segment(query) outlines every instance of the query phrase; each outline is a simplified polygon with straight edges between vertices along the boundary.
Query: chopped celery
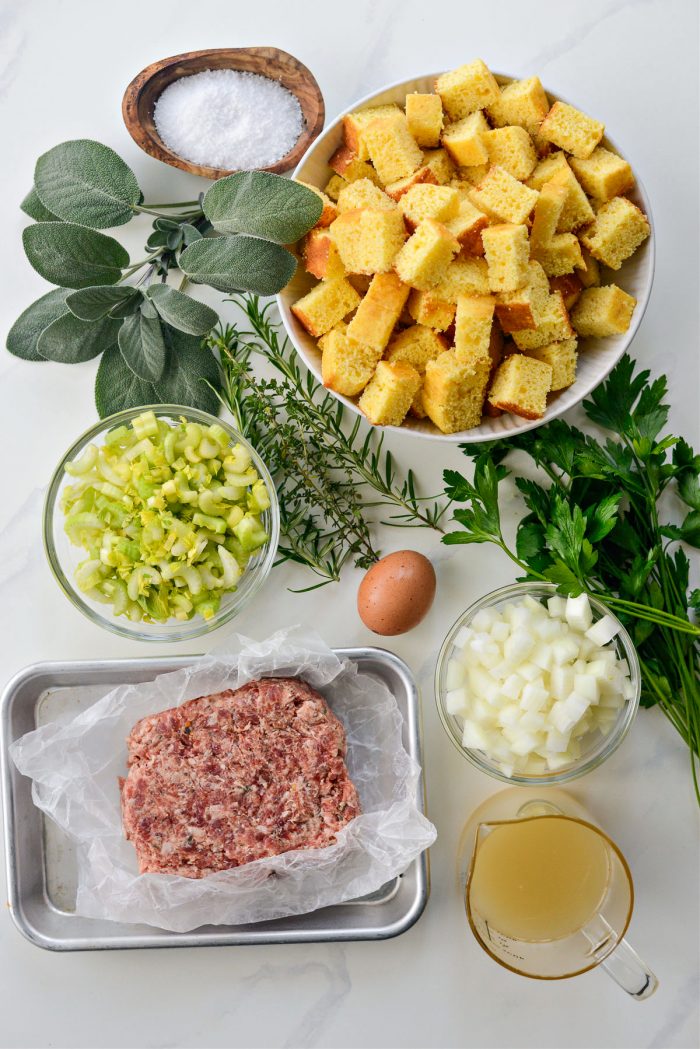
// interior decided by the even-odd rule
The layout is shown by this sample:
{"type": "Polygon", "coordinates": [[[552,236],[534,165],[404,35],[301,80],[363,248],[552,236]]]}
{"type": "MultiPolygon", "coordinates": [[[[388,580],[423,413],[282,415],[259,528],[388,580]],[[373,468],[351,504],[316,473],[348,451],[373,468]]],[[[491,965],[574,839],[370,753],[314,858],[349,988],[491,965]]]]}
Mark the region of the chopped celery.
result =
{"type": "Polygon", "coordinates": [[[197,615],[210,620],[219,609],[224,595],[235,590],[250,559],[269,540],[261,517],[270,505],[270,495],[252,463],[249,451],[240,444],[233,444],[221,425],[207,426],[182,419],[173,423],[150,412],[143,412],[129,426],[118,426],[106,434],[103,446],[89,445],[76,460],[66,465],[66,473],[76,480],[63,488],[60,505],[66,516],[64,527],[72,543],[83,548],[87,555],[76,568],[76,586],[93,600],[110,604],[114,613],[135,622],[164,622],[170,619],[187,620],[197,615]]]}

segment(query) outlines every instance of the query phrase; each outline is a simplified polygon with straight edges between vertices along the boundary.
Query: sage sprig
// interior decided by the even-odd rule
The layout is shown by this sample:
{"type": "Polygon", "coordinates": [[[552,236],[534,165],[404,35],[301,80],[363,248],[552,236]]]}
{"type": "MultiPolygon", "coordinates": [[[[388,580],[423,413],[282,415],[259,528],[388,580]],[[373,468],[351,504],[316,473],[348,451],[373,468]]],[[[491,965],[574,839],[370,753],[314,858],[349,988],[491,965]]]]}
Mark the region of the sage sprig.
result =
{"type": "Polygon", "coordinates": [[[20,207],[35,222],[23,231],[23,244],[29,262],[42,277],[58,286],[24,310],[8,334],[7,349],[17,357],[34,362],[80,363],[102,355],[95,385],[96,406],[101,416],[129,407],[158,402],[179,403],[217,412],[220,374],[212,349],[201,341],[220,321],[216,310],[183,292],[185,284],[207,285],[219,291],[272,295],[285,286],[295,272],[296,259],[283,245],[294,242],[317,222],[323,207],[318,196],[304,186],[265,172],[240,172],[218,181],[196,201],[147,204],[132,169],[110,148],[93,140],[75,140],[55,146],[37,160],[33,186],[20,207]],[[121,243],[101,230],[123,225],[143,214],[154,218],[144,257],[133,263],[121,243]],[[166,284],[169,273],[178,268],[184,276],[180,291],[166,284]]]}

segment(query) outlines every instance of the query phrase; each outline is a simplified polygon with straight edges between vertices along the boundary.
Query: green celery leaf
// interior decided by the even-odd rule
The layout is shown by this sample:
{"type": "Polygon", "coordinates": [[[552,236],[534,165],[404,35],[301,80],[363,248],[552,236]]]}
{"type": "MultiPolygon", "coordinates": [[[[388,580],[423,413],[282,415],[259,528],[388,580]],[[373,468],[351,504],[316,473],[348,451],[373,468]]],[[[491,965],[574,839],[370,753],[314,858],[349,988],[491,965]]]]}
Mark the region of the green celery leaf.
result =
{"type": "Polygon", "coordinates": [[[179,257],[179,267],[193,282],[207,284],[223,292],[247,291],[266,296],[276,294],[289,282],[296,269],[296,261],[290,252],[278,245],[251,236],[223,236],[198,240],[185,249],[179,257]]]}
{"type": "Polygon", "coordinates": [[[114,307],[128,302],[140,296],[140,292],[136,288],[124,285],[118,286],[104,285],[84,288],[73,292],[67,297],[67,304],[71,312],[81,320],[97,320],[107,315],[114,307]]]}
{"type": "Polygon", "coordinates": [[[29,192],[21,202],[20,207],[22,211],[37,222],[50,221],[60,221],[60,219],[47,208],[43,204],[34,186],[33,185],[29,192]]]}
{"type": "Polygon", "coordinates": [[[120,279],[122,269],[129,264],[129,257],[122,245],[111,237],[79,225],[67,222],[42,222],[25,228],[23,232],[23,243],[29,262],[41,276],[55,284],[69,288],[84,288],[94,285],[113,285],[120,279]]]}
{"type": "Polygon", "coordinates": [[[128,408],[137,407],[158,403],[159,398],[153,385],[138,378],[126,364],[117,345],[113,345],[104,352],[100,361],[95,383],[95,401],[99,416],[102,418],[128,408]]]}
{"type": "Polygon", "coordinates": [[[318,194],[297,182],[271,173],[259,171],[241,171],[216,181],[204,195],[203,208],[205,216],[219,232],[230,234],[244,233],[280,244],[290,244],[295,242],[318,222],[323,209],[323,203],[318,194]]]}
{"type": "Polygon", "coordinates": [[[160,402],[187,405],[218,415],[220,403],[214,390],[219,388],[220,382],[219,368],[216,359],[210,349],[202,345],[200,339],[164,325],[163,332],[167,350],[167,360],[165,370],[155,386],[160,402]]]}
{"type": "Polygon", "coordinates": [[[119,331],[118,344],[125,362],[137,377],[145,382],[153,383],[163,375],[166,359],[166,350],[159,319],[145,315],[142,310],[124,319],[119,331]]]}
{"type": "Polygon", "coordinates": [[[217,324],[219,319],[217,313],[210,307],[164,284],[155,284],[150,287],[147,294],[164,320],[173,327],[190,334],[204,336],[217,324]]]}
{"type": "Polygon", "coordinates": [[[134,207],[140,200],[140,191],[135,175],[125,162],[111,148],[92,140],[73,140],[56,145],[38,159],[35,171],[35,187],[43,205],[64,220],[99,229],[121,225],[129,221],[135,213],[134,207]]]}
{"type": "Polygon", "coordinates": [[[80,320],[71,313],[67,313],[56,320],[45,329],[40,336],[37,345],[38,352],[47,359],[55,362],[70,364],[85,362],[97,356],[107,348],[116,342],[119,324],[109,318],[91,322],[80,320]]]}
{"type": "Polygon", "coordinates": [[[28,361],[41,362],[47,360],[37,352],[37,342],[43,331],[57,319],[68,314],[66,299],[69,294],[69,289],[58,288],[49,292],[27,307],[15,322],[8,333],[6,346],[9,352],[15,356],[28,361]]]}

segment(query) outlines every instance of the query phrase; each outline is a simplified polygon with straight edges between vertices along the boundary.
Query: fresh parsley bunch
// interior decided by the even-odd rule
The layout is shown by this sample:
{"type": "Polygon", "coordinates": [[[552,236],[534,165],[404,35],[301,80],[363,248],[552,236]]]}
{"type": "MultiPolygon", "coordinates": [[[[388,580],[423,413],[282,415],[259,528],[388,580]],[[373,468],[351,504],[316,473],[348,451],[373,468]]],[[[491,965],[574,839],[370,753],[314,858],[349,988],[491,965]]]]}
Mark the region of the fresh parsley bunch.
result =
{"type": "Polygon", "coordinates": [[[217,312],[181,291],[186,283],[206,284],[222,292],[247,291],[272,296],[289,282],[297,266],[294,256],[282,245],[296,242],[319,219],[323,204],[316,194],[296,182],[265,172],[240,172],[216,182],[199,200],[172,204],[146,204],[134,173],[112,149],[90,139],[60,143],[38,159],[33,188],[20,206],[35,222],[23,231],[25,255],[38,274],[58,286],[27,308],[12,327],[7,340],[8,351],[26,360],[80,363],[101,355],[94,394],[101,417],[129,407],[159,402],[184,404],[215,412],[219,406],[215,391],[220,376],[214,355],[200,342],[218,322],[217,312]],[[99,230],[124,225],[142,213],[155,217],[143,258],[133,263],[121,243],[99,230]],[[179,291],[166,283],[168,273],[177,268],[184,274],[179,291]]]}
{"type": "Polygon", "coordinates": [[[469,506],[454,512],[454,520],[463,528],[442,538],[446,544],[494,542],[520,567],[524,578],[555,582],[564,595],[585,592],[600,598],[625,622],[639,652],[643,678],[642,703],[647,706],[658,704],[689,746],[694,786],[700,803],[697,762],[700,751],[700,629],[696,621],[700,603],[700,590],[689,588],[689,559],[683,546],[700,547],[700,458],[683,438],[662,434],[668,418],[666,377],[649,382],[649,371],[635,372],[634,362],[626,354],[583,406],[590,420],[613,434],[600,440],[559,419],[538,429],[486,445],[461,446],[476,461],[473,483],[454,471],[445,471],[446,495],[469,506]],[[538,478],[514,477],[528,511],[518,523],[515,549],[510,548],[502,533],[499,504],[499,485],[509,474],[503,461],[514,449],[525,453],[539,472],[538,478]],[[685,508],[680,521],[672,522],[664,518],[665,493],[672,489],[685,508]]]}

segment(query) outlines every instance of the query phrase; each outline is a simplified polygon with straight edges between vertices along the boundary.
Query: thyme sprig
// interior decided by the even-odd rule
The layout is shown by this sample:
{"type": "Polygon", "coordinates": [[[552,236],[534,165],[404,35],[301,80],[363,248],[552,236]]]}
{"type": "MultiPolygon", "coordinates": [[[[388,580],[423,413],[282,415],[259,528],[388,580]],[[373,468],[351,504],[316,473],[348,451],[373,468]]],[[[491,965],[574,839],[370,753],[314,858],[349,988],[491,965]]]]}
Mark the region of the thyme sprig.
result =
{"type": "Polygon", "coordinates": [[[372,430],[364,434],[360,417],[348,427],[344,406],[298,365],[293,349],[270,315],[272,303],[262,306],[257,296],[248,295],[232,299],[245,313],[251,328],[245,331],[231,326],[217,329],[208,339],[209,348],[218,350],[222,370],[220,398],[233,415],[239,429],[263,454],[275,479],[279,498],[283,540],[280,546],[280,559],[304,564],[322,578],[316,587],[337,579],[348,560],[365,568],[379,558],[368,520],[371,508],[384,507],[390,511],[382,523],[399,527],[428,527],[442,533],[441,519],[449,503],[419,495],[412,470],[402,477],[391,453],[384,450],[383,436],[372,430]],[[272,379],[263,379],[253,373],[252,355],[259,354],[277,373],[272,379]]]}

